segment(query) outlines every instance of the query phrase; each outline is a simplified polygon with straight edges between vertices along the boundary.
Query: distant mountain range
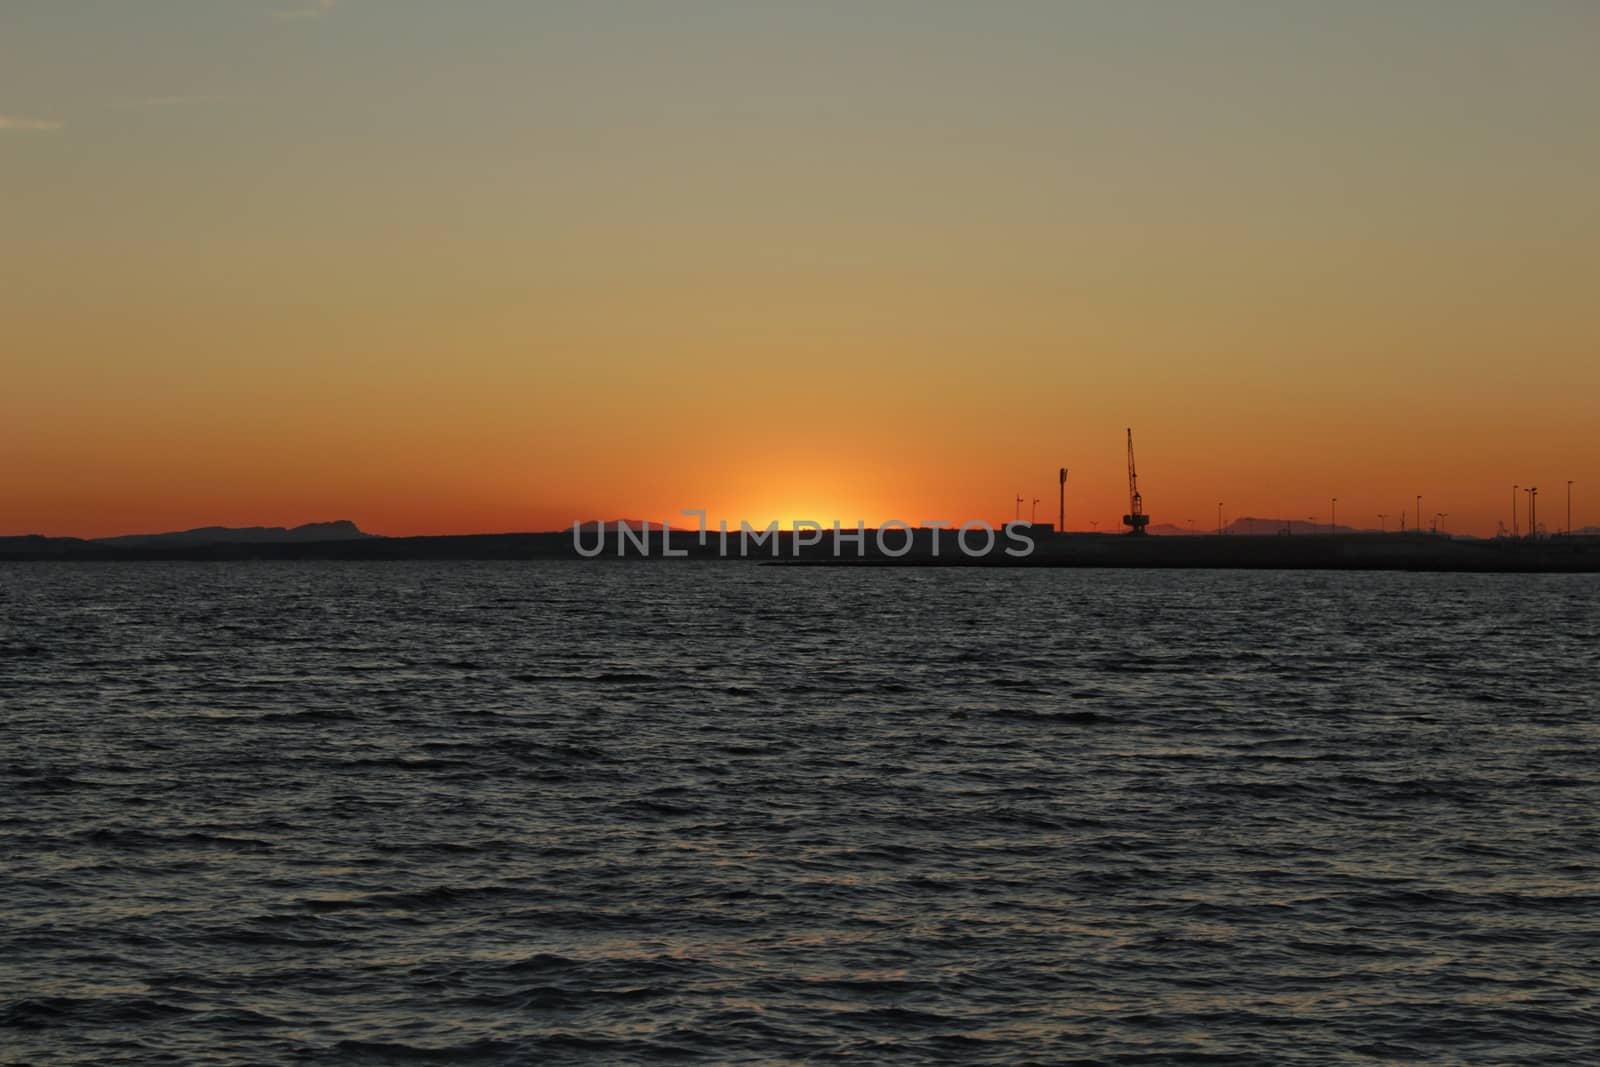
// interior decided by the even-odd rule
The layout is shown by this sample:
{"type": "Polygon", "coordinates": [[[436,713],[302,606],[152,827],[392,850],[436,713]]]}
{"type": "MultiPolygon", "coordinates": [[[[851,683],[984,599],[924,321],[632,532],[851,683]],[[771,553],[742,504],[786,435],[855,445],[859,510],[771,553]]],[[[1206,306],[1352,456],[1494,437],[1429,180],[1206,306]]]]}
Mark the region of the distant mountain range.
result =
{"type": "MultiPolygon", "coordinates": [[[[1351,527],[1341,524],[1332,529],[1328,523],[1314,520],[1261,517],[1235,518],[1225,526],[1222,532],[1227,535],[1282,535],[1286,531],[1291,535],[1337,533],[1341,534],[1364,533],[1378,533],[1378,530],[1351,527]]],[[[1214,535],[1217,531],[1214,524],[1204,525],[1197,522],[1192,528],[1169,523],[1153,524],[1147,528],[1150,535],[1181,536],[1208,534],[1214,535]]]]}
{"type": "Polygon", "coordinates": [[[150,547],[212,544],[305,543],[367,539],[377,536],[360,530],[351,520],[337,520],[328,522],[312,523],[291,528],[279,527],[255,527],[233,528],[213,526],[175,532],[133,535],[96,539],[96,543],[109,545],[150,547]]]}
{"type": "MultiPolygon", "coordinates": [[[[605,531],[617,533],[626,528],[632,531],[659,531],[663,528],[661,523],[646,520],[630,519],[616,519],[612,520],[590,520],[577,524],[581,530],[591,532],[605,531]]],[[[674,528],[694,528],[695,524],[694,520],[685,520],[683,526],[674,528]]]]}
{"type": "Polygon", "coordinates": [[[70,538],[45,538],[34,535],[24,538],[0,538],[0,542],[21,542],[30,541],[140,548],[183,547],[208,545],[318,543],[372,539],[381,536],[364,532],[351,520],[338,520],[329,522],[311,523],[291,528],[279,527],[253,527],[233,528],[216,526],[164,533],[126,535],[92,539],[70,538]]]}

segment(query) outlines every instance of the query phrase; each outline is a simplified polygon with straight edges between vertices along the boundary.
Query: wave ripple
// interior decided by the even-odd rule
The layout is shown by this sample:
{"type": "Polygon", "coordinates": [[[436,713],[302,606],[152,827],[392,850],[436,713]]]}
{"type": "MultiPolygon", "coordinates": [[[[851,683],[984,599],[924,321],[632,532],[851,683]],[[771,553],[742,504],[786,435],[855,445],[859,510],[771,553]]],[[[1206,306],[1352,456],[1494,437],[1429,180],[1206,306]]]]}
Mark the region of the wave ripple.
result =
{"type": "Polygon", "coordinates": [[[1594,577],[1162,572],[793,570],[732,565],[268,564],[19,565],[0,572],[0,1063],[334,1063],[795,1062],[1109,1063],[1580,1062],[1600,1029],[1599,657],[1594,577]]]}

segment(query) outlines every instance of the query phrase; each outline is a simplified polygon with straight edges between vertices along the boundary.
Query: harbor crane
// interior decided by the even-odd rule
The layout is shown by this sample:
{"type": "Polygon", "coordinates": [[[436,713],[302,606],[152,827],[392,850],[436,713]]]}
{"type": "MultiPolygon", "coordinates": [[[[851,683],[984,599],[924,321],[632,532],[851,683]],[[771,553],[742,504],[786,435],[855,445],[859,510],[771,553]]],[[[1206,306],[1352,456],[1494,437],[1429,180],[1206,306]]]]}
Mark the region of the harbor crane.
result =
{"type": "Polygon", "coordinates": [[[1128,533],[1133,536],[1145,536],[1149,518],[1143,513],[1142,498],[1138,488],[1134,448],[1131,428],[1127,429],[1128,479],[1129,483],[1130,503],[1129,513],[1123,517],[1123,524],[1129,528],[1128,533]]]}

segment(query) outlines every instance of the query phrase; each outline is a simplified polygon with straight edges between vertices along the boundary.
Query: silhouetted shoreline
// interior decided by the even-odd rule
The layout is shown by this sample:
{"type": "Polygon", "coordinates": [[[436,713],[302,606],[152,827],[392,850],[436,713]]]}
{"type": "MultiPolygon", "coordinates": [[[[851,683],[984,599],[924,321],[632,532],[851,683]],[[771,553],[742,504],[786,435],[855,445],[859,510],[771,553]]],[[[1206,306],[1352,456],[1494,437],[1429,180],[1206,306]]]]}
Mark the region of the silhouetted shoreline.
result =
{"type": "MultiPolygon", "coordinates": [[[[0,538],[0,562],[124,562],[553,560],[604,563],[719,561],[798,566],[896,566],[1378,570],[1451,572],[1600,573],[1600,537],[1557,537],[1537,541],[1461,539],[1423,533],[1254,536],[1132,537],[1118,534],[1046,533],[1033,530],[1033,551],[1026,556],[1008,555],[1003,532],[988,551],[970,555],[956,549],[954,531],[943,531],[937,555],[930,530],[914,530],[904,555],[881,551],[869,529],[860,554],[850,541],[836,557],[830,531],[820,543],[796,546],[793,532],[780,532],[774,541],[748,545],[742,556],[737,535],[730,535],[725,555],[714,532],[703,546],[694,531],[674,531],[664,547],[659,529],[648,533],[646,555],[635,542],[607,536],[599,553],[587,559],[575,549],[572,531],[276,542],[134,543],[31,536],[0,538]]],[[[903,530],[889,535],[894,553],[906,542],[903,530]]],[[[598,540],[589,533],[582,544],[592,552],[598,540]]]]}

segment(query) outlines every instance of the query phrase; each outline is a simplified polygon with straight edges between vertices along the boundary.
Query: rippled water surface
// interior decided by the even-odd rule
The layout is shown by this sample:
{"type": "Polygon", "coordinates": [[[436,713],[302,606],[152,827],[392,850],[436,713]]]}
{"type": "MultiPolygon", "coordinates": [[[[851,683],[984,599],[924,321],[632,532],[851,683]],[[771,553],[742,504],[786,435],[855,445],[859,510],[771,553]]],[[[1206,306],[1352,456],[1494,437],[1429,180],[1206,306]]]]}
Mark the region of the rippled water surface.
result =
{"type": "Polygon", "coordinates": [[[800,570],[736,564],[21,564],[0,574],[0,1063],[857,1061],[1042,1062],[1593,1062],[1600,1051],[1600,618],[1595,577],[992,570],[800,570]]]}

